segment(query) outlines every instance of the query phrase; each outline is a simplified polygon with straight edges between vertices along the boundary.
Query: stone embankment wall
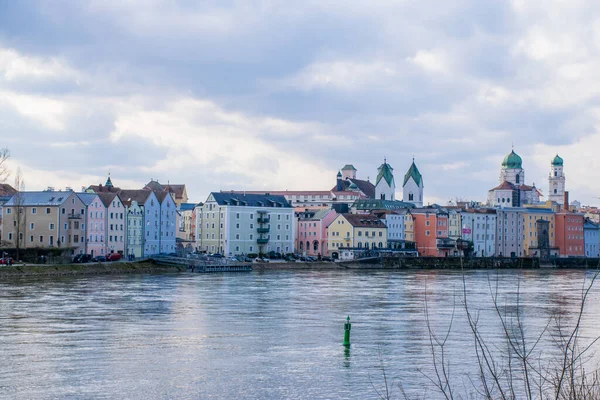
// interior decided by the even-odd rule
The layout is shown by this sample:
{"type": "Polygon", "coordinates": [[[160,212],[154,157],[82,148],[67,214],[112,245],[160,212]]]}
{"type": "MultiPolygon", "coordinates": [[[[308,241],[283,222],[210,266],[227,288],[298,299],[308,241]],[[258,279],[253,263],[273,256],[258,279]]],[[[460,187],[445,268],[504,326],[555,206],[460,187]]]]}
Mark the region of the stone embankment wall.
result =
{"type": "Polygon", "coordinates": [[[174,266],[156,265],[150,262],[137,263],[119,262],[113,263],[99,263],[77,264],[43,265],[26,265],[0,266],[0,279],[14,277],[41,276],[93,275],[121,274],[142,273],[175,273],[185,271],[185,267],[179,266],[174,266]]]}
{"type": "MultiPolygon", "coordinates": [[[[281,263],[272,262],[268,263],[252,263],[254,271],[284,270],[329,270],[384,269],[390,270],[409,269],[489,269],[556,268],[585,268],[596,269],[600,268],[600,259],[586,259],[582,258],[562,259],[541,262],[537,259],[525,258],[474,258],[470,259],[450,258],[420,258],[371,259],[361,262],[357,261],[345,262],[297,263],[293,262],[281,263]]],[[[173,265],[157,264],[150,261],[133,263],[127,262],[47,265],[34,265],[0,266],[0,279],[15,277],[42,276],[85,275],[127,274],[138,273],[178,273],[187,271],[186,265],[173,265]]]]}

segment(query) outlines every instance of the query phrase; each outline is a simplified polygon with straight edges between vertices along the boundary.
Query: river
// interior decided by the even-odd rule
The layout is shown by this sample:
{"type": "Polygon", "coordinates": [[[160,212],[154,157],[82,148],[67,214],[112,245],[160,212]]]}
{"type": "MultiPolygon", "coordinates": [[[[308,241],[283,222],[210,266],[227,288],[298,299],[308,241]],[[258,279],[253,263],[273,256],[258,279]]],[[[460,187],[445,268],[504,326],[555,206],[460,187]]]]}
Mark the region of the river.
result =
{"type": "MultiPolygon", "coordinates": [[[[259,273],[94,276],[21,279],[0,282],[0,399],[366,399],[377,398],[376,390],[385,390],[382,366],[395,398],[400,398],[399,383],[408,393],[434,399],[440,396],[428,387],[432,374],[431,351],[424,309],[427,304],[432,330],[441,336],[455,315],[446,347],[454,385],[471,390],[468,379],[477,376],[472,340],[463,305],[463,277],[459,272],[430,270],[361,272],[323,271],[271,271],[259,273]],[[352,321],[351,348],[343,348],[343,325],[348,314],[352,321]]],[[[521,316],[526,326],[526,336],[533,338],[544,329],[552,315],[560,315],[565,326],[574,323],[580,302],[583,279],[592,272],[556,270],[522,271],[469,271],[464,277],[470,310],[479,312],[479,325],[491,344],[502,344],[502,330],[493,312],[490,291],[499,280],[500,304],[514,311],[517,287],[520,293],[521,316]]],[[[589,341],[600,332],[600,281],[590,294],[583,320],[582,341],[589,341]]],[[[549,336],[538,345],[544,361],[555,353],[549,336]]]]}

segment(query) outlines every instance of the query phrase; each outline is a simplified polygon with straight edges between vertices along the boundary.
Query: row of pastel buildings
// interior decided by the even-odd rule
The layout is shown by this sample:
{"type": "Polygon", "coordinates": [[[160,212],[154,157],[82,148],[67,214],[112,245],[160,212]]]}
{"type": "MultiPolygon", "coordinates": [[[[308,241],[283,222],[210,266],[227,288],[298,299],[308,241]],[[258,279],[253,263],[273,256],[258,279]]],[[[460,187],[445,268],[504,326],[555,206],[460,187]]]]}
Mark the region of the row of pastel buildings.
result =
{"type": "Polygon", "coordinates": [[[105,185],[93,185],[78,193],[70,189],[56,191],[52,188],[42,191],[16,191],[6,184],[0,186],[0,248],[12,249],[57,248],[70,249],[72,254],[89,254],[93,256],[106,256],[113,253],[130,256],[141,257],[176,251],[177,213],[176,193],[171,186],[163,186],[153,180],[142,189],[124,190],[114,187],[109,176],[105,185]]]}
{"type": "MultiPolygon", "coordinates": [[[[385,161],[379,168],[375,181],[357,179],[357,169],[347,164],[338,173],[331,189],[303,191],[212,191],[204,202],[189,202],[185,185],[161,184],[153,179],[141,189],[123,190],[113,186],[110,176],[104,185],[91,185],[78,193],[71,191],[16,192],[7,185],[0,185],[0,247],[14,248],[18,242],[21,248],[59,247],[70,248],[74,254],[107,255],[113,253],[143,257],[161,253],[189,252],[193,251],[229,255],[263,254],[268,255],[292,253],[341,259],[347,259],[384,253],[415,255],[427,257],[467,256],[484,257],[598,257],[600,249],[600,225],[568,206],[568,194],[561,185],[556,192],[562,195],[562,201],[549,200],[542,202],[524,197],[519,201],[524,173],[520,158],[512,151],[502,163],[501,180],[517,193],[504,194],[494,188],[489,204],[462,203],[444,206],[423,204],[423,177],[413,160],[402,180],[402,200],[397,200],[393,168],[385,161]],[[503,196],[512,200],[502,202],[503,196]]],[[[562,160],[556,157],[552,162],[553,178],[562,177],[562,160]]]]}

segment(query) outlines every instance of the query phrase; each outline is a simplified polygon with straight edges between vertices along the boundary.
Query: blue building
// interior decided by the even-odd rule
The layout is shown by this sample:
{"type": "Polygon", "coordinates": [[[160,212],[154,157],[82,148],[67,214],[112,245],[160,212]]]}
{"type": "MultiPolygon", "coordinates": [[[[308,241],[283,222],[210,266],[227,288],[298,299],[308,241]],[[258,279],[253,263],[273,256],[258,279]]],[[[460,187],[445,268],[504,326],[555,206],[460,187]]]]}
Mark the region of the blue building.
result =
{"type": "Polygon", "coordinates": [[[585,257],[600,257],[600,225],[597,224],[587,219],[584,223],[584,231],[585,253],[585,257]]]}

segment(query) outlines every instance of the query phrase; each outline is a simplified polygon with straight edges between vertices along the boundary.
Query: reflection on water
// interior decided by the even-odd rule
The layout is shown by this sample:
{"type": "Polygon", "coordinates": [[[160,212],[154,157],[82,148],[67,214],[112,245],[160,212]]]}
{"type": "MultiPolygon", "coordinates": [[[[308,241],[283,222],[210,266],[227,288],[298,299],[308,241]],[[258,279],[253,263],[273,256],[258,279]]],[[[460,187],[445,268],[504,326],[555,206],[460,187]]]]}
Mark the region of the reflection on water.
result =
{"type": "MultiPolygon", "coordinates": [[[[473,345],[462,306],[463,279],[459,273],[442,271],[372,272],[296,272],[283,271],[245,274],[195,274],[88,277],[0,282],[0,397],[15,399],[48,398],[91,398],[266,399],[377,398],[373,386],[383,385],[381,366],[393,382],[401,382],[409,393],[423,393],[431,367],[431,352],[424,311],[427,304],[433,331],[443,335],[455,313],[448,346],[453,372],[462,379],[476,373],[472,352],[473,345]],[[352,347],[342,347],[346,315],[352,318],[352,347]]],[[[515,312],[514,294],[519,290],[522,315],[527,324],[526,335],[534,337],[545,327],[551,315],[560,315],[564,323],[573,323],[581,295],[584,271],[503,271],[498,274],[475,270],[466,274],[467,299],[473,310],[480,310],[480,327],[490,341],[500,341],[501,333],[491,305],[490,289],[499,289],[501,305],[515,312]]],[[[599,333],[600,321],[594,318],[599,306],[600,285],[591,295],[584,321],[584,341],[599,333]]],[[[555,349],[546,341],[540,347],[548,358],[555,349]]]]}

